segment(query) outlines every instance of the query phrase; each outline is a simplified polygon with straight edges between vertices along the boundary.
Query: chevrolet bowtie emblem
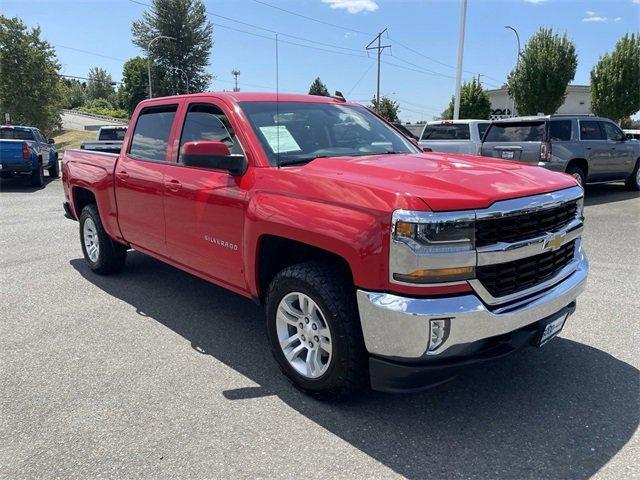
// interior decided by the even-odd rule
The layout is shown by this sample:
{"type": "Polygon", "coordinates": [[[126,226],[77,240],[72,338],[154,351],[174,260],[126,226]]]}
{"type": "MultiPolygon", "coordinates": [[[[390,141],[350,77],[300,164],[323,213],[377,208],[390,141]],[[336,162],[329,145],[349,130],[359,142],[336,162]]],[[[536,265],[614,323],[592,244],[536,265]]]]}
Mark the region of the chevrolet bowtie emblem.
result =
{"type": "Polygon", "coordinates": [[[558,234],[548,238],[545,245],[545,249],[555,250],[559,248],[563,245],[565,234],[558,234]]]}

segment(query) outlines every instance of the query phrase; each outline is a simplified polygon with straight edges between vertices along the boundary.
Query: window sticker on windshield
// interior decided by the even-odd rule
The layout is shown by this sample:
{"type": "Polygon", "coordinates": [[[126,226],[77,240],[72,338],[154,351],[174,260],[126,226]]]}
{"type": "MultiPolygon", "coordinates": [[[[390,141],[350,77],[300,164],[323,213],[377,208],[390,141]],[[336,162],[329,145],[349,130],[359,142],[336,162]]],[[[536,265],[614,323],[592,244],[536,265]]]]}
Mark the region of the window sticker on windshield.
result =
{"type": "Polygon", "coordinates": [[[259,127],[261,132],[264,136],[273,152],[276,153],[283,153],[297,151],[301,151],[301,149],[285,125],[279,125],[275,126],[267,126],[259,127]]]}

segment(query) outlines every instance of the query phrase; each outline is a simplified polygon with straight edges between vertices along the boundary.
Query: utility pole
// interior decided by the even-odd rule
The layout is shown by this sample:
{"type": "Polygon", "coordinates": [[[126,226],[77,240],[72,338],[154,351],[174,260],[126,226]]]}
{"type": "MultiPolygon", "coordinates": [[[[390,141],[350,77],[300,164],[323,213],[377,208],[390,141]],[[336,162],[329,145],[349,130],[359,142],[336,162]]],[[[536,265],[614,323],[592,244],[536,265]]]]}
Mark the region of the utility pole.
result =
{"type": "Polygon", "coordinates": [[[238,76],[239,76],[241,72],[237,69],[233,69],[231,73],[234,75],[235,79],[235,86],[233,91],[235,92],[239,92],[240,90],[238,86],[238,76]]]}
{"type": "Polygon", "coordinates": [[[386,27],[385,29],[378,34],[365,48],[368,50],[377,50],[377,78],[376,101],[376,110],[379,114],[380,108],[380,89],[381,57],[382,51],[386,48],[390,48],[392,45],[381,45],[381,36],[388,31],[386,27]],[[372,46],[372,45],[377,42],[377,46],[372,46]]]}
{"type": "Polygon", "coordinates": [[[458,49],[457,64],[454,107],[453,117],[454,121],[459,119],[461,86],[462,66],[463,62],[464,42],[466,20],[467,0],[461,0],[460,26],[459,29],[459,42],[458,49]]]}
{"type": "MultiPolygon", "coordinates": [[[[513,27],[508,25],[505,28],[513,31],[516,37],[517,42],[517,46],[518,52],[517,57],[516,68],[518,68],[521,55],[521,47],[519,34],[517,30],[513,27]]],[[[515,98],[513,98],[512,116],[515,116],[515,110],[516,112],[515,103],[515,98]]],[[[508,100],[509,96],[508,92],[507,91],[506,95],[508,100]]]]}

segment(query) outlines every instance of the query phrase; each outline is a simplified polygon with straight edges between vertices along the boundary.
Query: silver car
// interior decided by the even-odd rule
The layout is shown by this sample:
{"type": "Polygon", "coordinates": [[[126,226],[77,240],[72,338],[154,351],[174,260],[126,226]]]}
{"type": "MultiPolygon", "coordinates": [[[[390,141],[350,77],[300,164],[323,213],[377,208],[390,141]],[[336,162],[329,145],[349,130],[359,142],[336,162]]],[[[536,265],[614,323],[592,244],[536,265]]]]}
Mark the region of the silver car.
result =
{"type": "Polygon", "coordinates": [[[445,120],[428,122],[425,126],[420,137],[419,145],[424,148],[428,148],[434,151],[442,152],[468,154],[475,155],[479,154],[482,138],[490,123],[488,120],[445,120]]]}
{"type": "Polygon", "coordinates": [[[632,190],[640,190],[640,142],[627,139],[622,130],[609,119],[584,115],[551,115],[547,116],[521,117],[493,121],[486,133],[481,149],[481,155],[485,156],[530,163],[552,170],[571,174],[581,184],[626,180],[627,187],[632,190]]]}

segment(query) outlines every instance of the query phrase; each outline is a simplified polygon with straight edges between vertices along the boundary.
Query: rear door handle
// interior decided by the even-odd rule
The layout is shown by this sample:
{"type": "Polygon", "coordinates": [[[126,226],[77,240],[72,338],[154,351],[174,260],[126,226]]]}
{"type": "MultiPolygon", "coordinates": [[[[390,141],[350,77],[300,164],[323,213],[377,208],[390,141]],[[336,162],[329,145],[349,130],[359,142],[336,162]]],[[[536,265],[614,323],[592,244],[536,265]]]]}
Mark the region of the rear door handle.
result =
{"type": "Polygon", "coordinates": [[[592,147],[585,147],[586,150],[591,150],[592,147]]]}
{"type": "Polygon", "coordinates": [[[165,182],[165,188],[166,188],[171,191],[179,191],[182,187],[181,183],[178,180],[172,179],[165,182]]]}
{"type": "Polygon", "coordinates": [[[121,179],[125,179],[129,178],[129,174],[125,171],[118,171],[117,173],[116,171],[116,176],[121,179]]]}

